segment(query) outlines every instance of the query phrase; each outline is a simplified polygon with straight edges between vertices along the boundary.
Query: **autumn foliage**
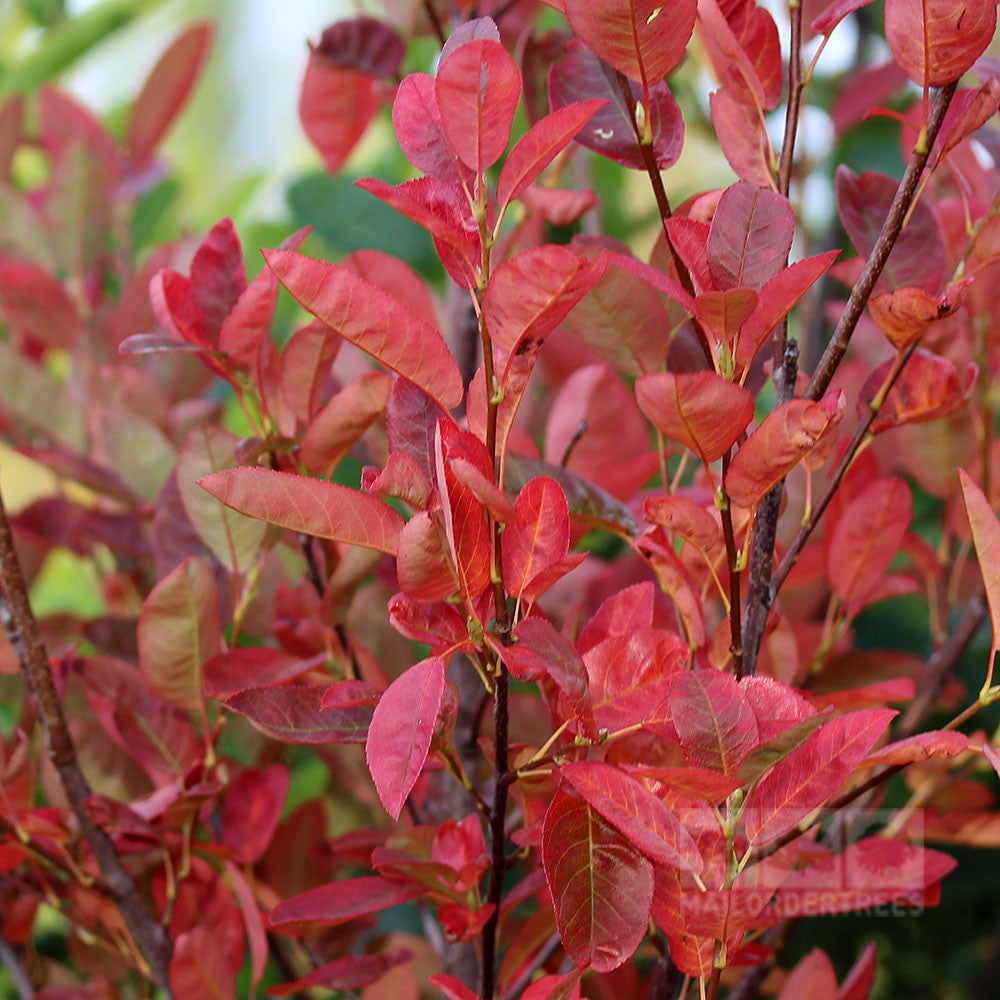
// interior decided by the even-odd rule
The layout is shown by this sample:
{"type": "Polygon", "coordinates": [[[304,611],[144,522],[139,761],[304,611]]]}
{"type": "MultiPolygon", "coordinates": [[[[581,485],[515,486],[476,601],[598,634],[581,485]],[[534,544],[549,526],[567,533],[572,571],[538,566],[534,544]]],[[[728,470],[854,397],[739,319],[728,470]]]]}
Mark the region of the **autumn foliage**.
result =
{"type": "Polygon", "coordinates": [[[46,471],[55,489],[0,521],[0,582],[12,703],[0,756],[0,927],[9,964],[46,1000],[317,995],[315,987],[369,999],[546,1000],[780,995],[780,1000],[866,1000],[879,956],[859,943],[839,978],[821,940],[793,968],[782,948],[802,918],[889,906],[898,913],[934,906],[955,863],[946,845],[1000,847],[999,752],[977,715],[1000,698],[991,668],[1000,640],[1000,542],[997,420],[1000,236],[1000,65],[985,54],[997,24],[993,0],[886,0],[884,34],[891,55],[843,83],[832,118],[842,135],[871,115],[900,121],[902,178],[837,163],[830,182],[845,249],[821,249],[800,221],[809,161],[797,151],[798,121],[815,97],[802,45],[870,12],[863,0],[792,8],[780,26],[755,0],[559,0],[497,4],[394,3],[392,16],[341,20],[311,46],[300,95],[300,122],[329,172],[340,171],[373,121],[389,119],[411,179],[360,178],[358,186],[427,231],[443,272],[436,281],[383,251],[360,249],[332,263],[304,228],[257,255],[226,217],[186,245],[131,247],[128,220],[165,168],[158,146],[190,95],[213,38],[205,24],[187,30],[153,68],[118,134],[52,86],[0,105],[0,427],[7,449],[46,471]],[[631,171],[657,224],[644,253],[603,232],[597,157],[631,171]],[[67,549],[99,580],[99,613],[32,615],[27,599],[49,556],[67,549]],[[670,172],[698,115],[737,179],[670,205],[670,172]],[[861,641],[902,600],[917,608],[920,635],[861,641]],[[994,642],[970,689],[957,674],[980,625],[990,621],[994,642]],[[45,957],[35,942],[51,912],[62,914],[67,953],[45,957]],[[15,164],[26,147],[45,156],[45,177],[27,184],[15,164]],[[714,83],[700,105],[691,66],[714,83]]]}

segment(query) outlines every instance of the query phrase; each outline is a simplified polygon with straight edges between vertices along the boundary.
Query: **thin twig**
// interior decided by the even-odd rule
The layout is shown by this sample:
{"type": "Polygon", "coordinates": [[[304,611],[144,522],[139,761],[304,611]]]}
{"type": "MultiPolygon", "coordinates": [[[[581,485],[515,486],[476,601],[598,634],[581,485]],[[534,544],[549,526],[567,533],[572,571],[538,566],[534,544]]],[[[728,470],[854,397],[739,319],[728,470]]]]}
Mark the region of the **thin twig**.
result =
{"type": "Polygon", "coordinates": [[[49,655],[31,607],[23,574],[14,546],[10,523],[0,494],[0,616],[9,639],[17,654],[23,679],[33,699],[48,753],[85,839],[93,852],[108,890],[147,961],[153,976],[169,996],[168,977],[171,947],[164,931],[142,899],[109,835],[93,821],[84,804],[92,790],[81,769],[49,665],[49,655]]]}
{"type": "MultiPolygon", "coordinates": [[[[730,652],[733,658],[735,678],[739,679],[743,676],[744,666],[741,612],[741,573],[738,562],[739,554],[736,547],[731,505],[724,487],[720,487],[722,502],[721,516],[729,574],[729,598],[730,652]]],[[[722,481],[724,482],[730,459],[728,451],[723,457],[722,481]]]]}
{"type": "Polygon", "coordinates": [[[953,82],[941,88],[935,100],[927,125],[927,140],[923,150],[914,149],[876,243],[858,280],[855,284],[844,310],[805,393],[805,397],[815,401],[824,394],[846,351],[852,335],[893,248],[901,232],[922,172],[941,126],[957,85],[953,82]]]}

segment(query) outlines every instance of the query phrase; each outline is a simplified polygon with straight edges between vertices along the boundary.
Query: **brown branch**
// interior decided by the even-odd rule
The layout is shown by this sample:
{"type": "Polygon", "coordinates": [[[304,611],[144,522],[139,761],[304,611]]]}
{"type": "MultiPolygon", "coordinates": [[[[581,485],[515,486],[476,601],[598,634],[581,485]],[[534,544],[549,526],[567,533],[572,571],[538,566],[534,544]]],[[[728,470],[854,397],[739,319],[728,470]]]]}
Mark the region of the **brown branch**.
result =
{"type": "Polygon", "coordinates": [[[804,397],[816,401],[824,394],[846,351],[852,335],[891,252],[901,232],[922,172],[957,86],[954,82],[940,88],[928,120],[925,150],[914,149],[875,245],[858,280],[854,286],[846,306],[806,391],[804,397]]]}
{"type": "MultiPolygon", "coordinates": [[[[721,515],[729,575],[729,609],[730,641],[729,650],[733,658],[735,678],[740,679],[744,672],[744,654],[742,632],[741,575],[737,562],[738,554],[736,547],[731,505],[724,486],[720,486],[722,504],[721,515]]],[[[723,456],[722,482],[724,482],[730,461],[730,451],[723,456]]]]}
{"type": "Polygon", "coordinates": [[[32,697],[45,740],[47,750],[84,837],[92,850],[108,890],[149,964],[153,976],[169,996],[168,977],[171,948],[164,931],[142,899],[109,835],[93,821],[84,804],[91,790],[81,768],[49,665],[49,655],[30,604],[26,584],[14,546],[10,523],[0,494],[0,616],[11,643],[17,654],[23,679],[32,697]]]}

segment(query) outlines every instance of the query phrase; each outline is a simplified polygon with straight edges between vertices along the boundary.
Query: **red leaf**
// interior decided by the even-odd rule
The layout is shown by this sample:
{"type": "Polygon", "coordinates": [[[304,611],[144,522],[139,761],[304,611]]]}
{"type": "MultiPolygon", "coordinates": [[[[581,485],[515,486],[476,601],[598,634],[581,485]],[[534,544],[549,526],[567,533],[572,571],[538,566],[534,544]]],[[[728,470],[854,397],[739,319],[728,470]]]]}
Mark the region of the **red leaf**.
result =
{"type": "Polygon", "coordinates": [[[204,693],[210,697],[222,698],[250,687],[268,686],[291,680],[323,664],[325,660],[325,653],[308,659],[269,647],[256,646],[252,647],[237,647],[212,657],[202,666],[204,693]]]}
{"type": "Polygon", "coordinates": [[[505,151],[521,91],[521,76],[516,64],[500,43],[487,39],[475,39],[461,45],[450,54],[439,67],[436,80],[436,90],[444,131],[463,163],[479,175],[491,166],[505,151]]]}
{"type": "Polygon", "coordinates": [[[180,933],[174,943],[169,972],[169,987],[176,996],[198,996],[208,1000],[236,1000],[236,974],[220,941],[217,928],[202,924],[180,933]]]}
{"type": "Polygon", "coordinates": [[[837,992],[837,983],[834,969],[831,960],[820,948],[814,948],[796,965],[783,984],[777,1000],[836,1000],[837,992]]]}
{"type": "Polygon", "coordinates": [[[308,745],[316,745],[365,742],[372,713],[368,706],[322,709],[321,704],[328,685],[257,686],[248,687],[227,698],[224,703],[225,707],[245,717],[261,732],[283,742],[308,745]]]}
{"type": "Polygon", "coordinates": [[[405,55],[405,44],[397,32],[383,22],[366,15],[335,22],[324,30],[317,45],[312,48],[312,53],[326,64],[355,69],[371,76],[387,79],[397,75],[405,55]]]}
{"type": "Polygon", "coordinates": [[[543,340],[594,286],[605,272],[606,260],[602,255],[589,262],[567,249],[552,244],[526,250],[501,264],[491,275],[483,297],[483,310],[495,347],[506,354],[527,353],[536,350],[543,340]]]}
{"type": "Polygon", "coordinates": [[[827,573],[834,592],[845,603],[849,616],[860,609],[886,573],[908,530],[912,511],[912,502],[909,488],[903,480],[894,477],[873,481],[847,506],[838,520],[827,547],[827,573]]]}
{"type": "Polygon", "coordinates": [[[447,136],[438,102],[435,79],[427,74],[413,73],[406,76],[397,89],[392,111],[393,123],[400,146],[410,163],[428,175],[449,183],[462,183],[470,180],[474,173],[461,159],[447,136]]]}
{"type": "Polygon", "coordinates": [[[738,450],[725,477],[725,485],[731,499],[748,510],[753,510],[767,492],[806,456],[822,444],[824,438],[837,427],[843,415],[844,401],[842,392],[830,393],[818,403],[803,399],[793,399],[777,407],[738,450]]]}
{"type": "Polygon", "coordinates": [[[207,562],[199,557],[190,557],[155,586],[143,603],[138,625],[139,660],[141,673],[148,689],[169,704],[186,709],[197,709],[203,705],[201,672],[203,664],[217,652],[221,638],[217,588],[214,576],[207,562]]]}
{"type": "Polygon", "coordinates": [[[268,942],[263,916],[255,898],[254,893],[243,870],[227,859],[225,863],[226,876],[233,887],[233,892],[239,907],[250,948],[251,966],[251,984],[255,987],[262,978],[268,961],[268,942]]]}
{"type": "Polygon", "coordinates": [[[895,60],[913,81],[920,85],[939,86],[956,81],[972,66],[993,38],[997,23],[996,4],[991,0],[887,0],[885,12],[885,37],[895,60]]]}
{"type": "Polygon", "coordinates": [[[398,300],[344,268],[287,251],[263,251],[268,264],[300,304],[348,340],[418,386],[447,409],[458,405],[464,395],[461,374],[439,331],[414,315],[398,300]]]}
{"type": "Polygon", "coordinates": [[[510,595],[520,601],[525,594],[527,600],[532,601],[539,595],[529,586],[541,573],[566,556],[569,550],[570,533],[569,514],[564,493],[557,483],[549,477],[535,477],[521,490],[515,504],[515,519],[506,526],[501,538],[505,585],[510,595]]]}
{"type": "Polygon", "coordinates": [[[379,796],[386,810],[394,819],[398,819],[404,803],[424,766],[444,690],[446,666],[443,658],[433,657],[409,668],[392,682],[381,697],[373,715],[366,743],[366,759],[379,796]]]}
{"type": "Polygon", "coordinates": [[[864,759],[863,766],[886,765],[899,765],[922,761],[941,756],[952,757],[964,752],[969,746],[969,738],[964,733],[948,730],[933,730],[917,734],[911,737],[894,742],[874,752],[864,759]]]}
{"type": "Polygon", "coordinates": [[[584,801],[559,789],[547,809],[543,823],[541,848],[543,864],[556,915],[556,922],[564,947],[578,967],[589,967],[599,973],[611,971],[629,959],[645,936],[653,893],[653,869],[650,862],[584,801]]]}
{"type": "MultiPolygon", "coordinates": [[[[553,109],[567,108],[578,102],[598,99],[606,102],[574,136],[580,144],[627,167],[644,170],[644,161],[631,119],[614,70],[577,39],[571,39],[566,48],[566,55],[551,66],[548,84],[549,99],[553,109]]],[[[655,162],[660,169],[666,169],[676,162],[683,146],[684,124],[680,110],[667,82],[651,82],[646,111],[655,162]]],[[[638,102],[645,102],[641,85],[629,82],[633,97],[638,102]]]]}
{"type": "Polygon", "coordinates": [[[874,0],[834,0],[811,22],[811,29],[818,34],[829,35],[836,26],[849,14],[870,4],[874,0]]]}
{"type": "Polygon", "coordinates": [[[593,99],[572,103],[557,109],[534,124],[512,149],[501,170],[497,184],[497,201],[501,209],[520,195],[541,173],[606,102],[602,99],[593,99]]]}
{"type": "Polygon", "coordinates": [[[408,598],[421,603],[430,603],[446,599],[458,592],[458,584],[451,561],[448,556],[447,539],[437,520],[426,511],[420,511],[410,518],[403,527],[399,537],[396,569],[399,586],[408,598]]]}
{"type": "Polygon", "coordinates": [[[824,859],[790,874],[783,883],[775,898],[776,913],[794,913],[799,916],[821,913],[826,915],[881,905],[892,902],[921,906],[927,901],[926,892],[957,866],[955,860],[943,853],[885,837],[873,836],[854,842],[840,854],[824,859]]]}
{"type": "Polygon", "coordinates": [[[332,397],[323,409],[313,418],[300,447],[299,457],[306,469],[319,476],[328,477],[354,444],[385,411],[392,383],[391,377],[381,371],[366,371],[332,397]]]}
{"type": "Polygon", "coordinates": [[[238,237],[232,219],[224,218],[214,224],[199,246],[192,260],[190,271],[190,295],[212,343],[217,343],[223,323],[233,310],[246,287],[246,281],[243,257],[238,237]]]}
{"type": "Polygon", "coordinates": [[[281,997],[297,994],[311,987],[319,987],[340,992],[356,990],[375,982],[390,969],[413,960],[413,953],[405,949],[394,949],[380,954],[348,955],[320,966],[300,979],[268,987],[267,991],[269,995],[281,997]]]}
{"type": "Polygon", "coordinates": [[[866,946],[853,967],[845,978],[837,995],[837,1000],[867,1000],[873,985],[877,971],[877,944],[872,940],[866,946]]]}
{"type": "Polygon", "coordinates": [[[731,288],[725,291],[708,291],[697,296],[695,302],[695,314],[705,329],[719,342],[727,346],[731,353],[743,323],[754,311],[758,303],[758,294],[749,288],[731,288]]]}
{"type": "Polygon", "coordinates": [[[221,817],[221,841],[232,850],[234,859],[241,864],[254,864],[264,856],[279,822],[289,788],[289,772],[284,764],[273,764],[264,769],[247,768],[239,772],[227,790],[221,817]]]}
{"type": "Polygon", "coordinates": [[[741,179],[762,189],[770,186],[773,182],[769,154],[769,146],[759,112],[752,100],[752,93],[737,80],[733,80],[726,86],[712,93],[709,98],[713,126],[726,160],[741,179]]]}
{"type": "Polygon", "coordinates": [[[670,687],[670,714],[686,758],[691,764],[732,774],[739,763],[758,742],[758,729],[755,715],[741,688],[732,675],[709,669],[697,669],[692,671],[682,671],[673,675],[670,687]]]}
{"type": "Polygon", "coordinates": [[[328,171],[333,173],[339,170],[366,130],[380,106],[378,80],[374,77],[356,70],[332,65],[314,52],[309,57],[299,99],[298,112],[304,132],[320,154],[328,171]]]}
{"type": "Polygon", "coordinates": [[[662,300],[659,292],[641,276],[620,266],[626,255],[607,254],[596,258],[592,267],[601,264],[601,278],[565,320],[566,329],[590,346],[601,358],[626,375],[636,376],[663,370],[669,347],[669,332],[683,315],[673,316],[662,300]]]}
{"type": "Polygon", "coordinates": [[[867,709],[841,716],[829,721],[804,744],[794,750],[763,777],[751,793],[745,809],[747,838],[759,846],[771,842],[794,827],[829,798],[845,781],[879,738],[896,712],[889,709],[867,709]]]}
{"type": "Polygon", "coordinates": [[[788,200],[779,194],[742,181],[729,187],[722,195],[712,220],[707,247],[707,265],[718,291],[741,287],[758,290],[785,267],[794,232],[794,217],[788,200]]]}
{"type": "Polygon", "coordinates": [[[989,608],[993,637],[991,660],[1000,643],[1000,523],[979,486],[964,470],[960,469],[959,476],[966,510],[969,520],[989,608]]]}
{"type": "Polygon", "coordinates": [[[918,288],[904,287],[873,296],[867,304],[872,317],[889,340],[897,350],[901,350],[924,335],[930,324],[948,314],[959,306],[958,302],[943,302],[918,288]]]}
{"type": "Polygon", "coordinates": [[[566,13],[575,34],[603,60],[632,79],[646,86],[654,84],[673,70],[682,59],[693,31],[697,7],[696,0],[669,0],[661,5],[654,0],[626,0],[622,3],[611,5],[594,2],[571,2],[566,4],[566,13]]]}
{"type": "Polygon", "coordinates": [[[647,521],[661,525],[685,540],[704,553],[708,553],[721,542],[721,527],[718,520],[706,509],[687,497],[679,495],[664,495],[649,498],[645,501],[644,510],[647,521]]]}
{"type": "Polygon", "coordinates": [[[692,450],[706,463],[714,461],[726,453],[750,423],[754,413],[754,400],[750,392],[741,386],[722,378],[712,370],[693,374],[659,373],[641,376],[635,383],[636,397],[639,407],[652,423],[670,439],[692,450]]]}
{"type": "MultiPolygon", "coordinates": [[[[934,212],[924,200],[918,200],[912,209],[906,225],[893,247],[880,277],[889,288],[912,286],[936,295],[944,279],[946,254],[940,227],[934,212]]],[[[861,257],[868,258],[874,247],[898,187],[897,181],[882,174],[867,172],[859,176],[844,165],[839,165],[836,172],[836,193],[838,209],[844,228],[861,257]]]]}
{"type": "Polygon", "coordinates": [[[295,332],[284,348],[281,391],[286,403],[294,414],[305,423],[310,422],[314,414],[318,396],[342,342],[340,336],[320,320],[314,320],[295,332]]]}
{"type": "Polygon", "coordinates": [[[341,264],[366,281],[384,290],[403,303],[416,316],[434,327],[438,322],[435,301],[424,280],[408,265],[398,258],[374,249],[359,249],[343,258],[341,264]]]}
{"type": "Polygon", "coordinates": [[[142,167],[152,154],[187,101],[199,77],[212,45],[215,29],[209,22],[192,26],[170,45],[157,62],[132,105],[126,127],[126,144],[134,167],[142,167]]]}
{"type": "Polygon", "coordinates": [[[363,493],[329,482],[258,467],[245,467],[215,473],[200,480],[201,486],[228,506],[242,513],[290,530],[373,549],[395,555],[404,520],[399,514],[380,501],[363,493]]]}
{"type": "Polygon", "coordinates": [[[840,252],[832,250],[794,263],[766,281],[760,290],[756,308],[741,328],[736,350],[736,363],[741,368],[747,368],[773,331],[803,296],[827,271],[840,252]]]}
{"type": "Polygon", "coordinates": [[[617,828],[636,847],[654,862],[666,864],[687,871],[701,872],[704,868],[704,862],[695,843],[674,814],[640,781],[613,765],[595,761],[582,761],[563,765],[559,770],[560,776],[605,819],[617,828]]]}
{"type": "Polygon", "coordinates": [[[605,599],[580,633],[577,644],[579,651],[584,654],[606,638],[617,635],[628,635],[640,628],[652,628],[654,613],[655,591],[652,583],[645,581],[621,589],[605,599]]]}
{"type": "MultiPolygon", "coordinates": [[[[957,411],[966,405],[975,387],[979,371],[976,364],[970,362],[961,374],[950,360],[918,347],[910,357],[872,424],[873,433],[906,424],[935,420],[957,411]]],[[[866,408],[882,388],[893,361],[889,360],[880,366],[866,380],[859,393],[858,408],[866,408]]]]}
{"type": "Polygon", "coordinates": [[[28,338],[45,347],[73,348],[83,325],[76,306],[63,284],[41,267],[31,262],[0,258],[0,308],[9,327],[19,338],[28,338]]]}
{"type": "Polygon", "coordinates": [[[327,884],[282,901],[271,910],[269,917],[270,928],[282,932],[293,932],[299,930],[314,931],[320,928],[335,926],[365,915],[381,911],[414,899],[422,894],[422,888],[411,883],[385,879],[379,876],[364,876],[327,884]]]}
{"type": "Polygon", "coordinates": [[[453,976],[444,974],[437,974],[430,977],[428,982],[434,986],[450,1000],[482,1000],[479,996],[469,987],[453,976]]]}

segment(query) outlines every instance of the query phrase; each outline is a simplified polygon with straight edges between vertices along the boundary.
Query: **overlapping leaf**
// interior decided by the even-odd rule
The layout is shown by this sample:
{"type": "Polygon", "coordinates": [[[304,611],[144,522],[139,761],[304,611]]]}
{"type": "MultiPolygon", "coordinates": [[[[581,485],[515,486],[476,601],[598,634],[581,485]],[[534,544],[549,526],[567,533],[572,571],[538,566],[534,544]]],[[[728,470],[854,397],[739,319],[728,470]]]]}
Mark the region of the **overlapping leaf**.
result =
{"type": "Polygon", "coordinates": [[[322,700],[328,685],[302,685],[274,685],[249,687],[230,696],[224,703],[227,708],[247,718],[259,731],[282,742],[309,745],[317,745],[365,742],[372,715],[371,708],[363,705],[322,709],[322,700]]]}

